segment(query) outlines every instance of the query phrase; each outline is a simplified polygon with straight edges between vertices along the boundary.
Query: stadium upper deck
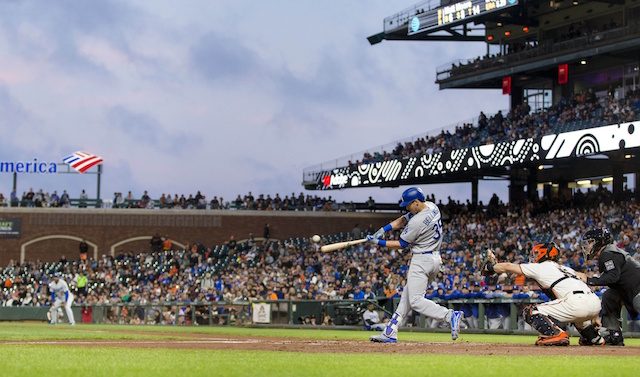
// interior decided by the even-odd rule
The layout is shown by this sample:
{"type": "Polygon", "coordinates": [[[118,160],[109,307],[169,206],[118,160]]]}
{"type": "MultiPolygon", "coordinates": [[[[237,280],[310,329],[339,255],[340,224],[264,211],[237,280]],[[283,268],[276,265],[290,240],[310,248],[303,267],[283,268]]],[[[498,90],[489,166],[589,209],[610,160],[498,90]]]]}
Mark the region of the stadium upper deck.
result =
{"type": "MultiPolygon", "coordinates": [[[[640,2],[635,0],[585,1],[472,0],[453,2],[422,2],[384,19],[384,31],[368,38],[372,45],[384,40],[449,41],[480,41],[487,45],[487,55],[459,60],[437,67],[436,82],[442,88],[501,88],[510,97],[510,111],[527,106],[546,109],[589,89],[601,96],[618,99],[640,85],[638,65],[640,53],[640,2]]],[[[477,182],[485,177],[497,177],[510,181],[510,201],[518,202],[527,197],[537,196],[537,187],[545,182],[558,189],[549,189],[549,195],[568,195],[580,179],[612,177],[614,195],[621,195],[625,174],[636,173],[636,187],[640,168],[640,147],[636,121],[620,120],[577,131],[567,128],[558,133],[511,139],[436,153],[425,153],[398,161],[365,164],[355,167],[337,167],[323,171],[304,171],[302,184],[309,189],[340,189],[350,187],[466,182],[472,183],[472,202],[477,203],[477,182]]]]}

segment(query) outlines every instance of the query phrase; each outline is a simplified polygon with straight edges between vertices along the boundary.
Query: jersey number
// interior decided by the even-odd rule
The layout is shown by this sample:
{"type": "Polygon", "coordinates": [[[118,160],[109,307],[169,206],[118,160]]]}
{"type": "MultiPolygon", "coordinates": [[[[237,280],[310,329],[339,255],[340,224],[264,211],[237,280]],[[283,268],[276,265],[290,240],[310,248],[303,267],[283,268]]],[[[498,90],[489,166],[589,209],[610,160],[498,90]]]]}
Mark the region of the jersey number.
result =
{"type": "Polygon", "coordinates": [[[442,232],[442,222],[440,218],[437,223],[433,225],[433,230],[436,234],[433,238],[434,240],[438,240],[441,236],[442,232]]]}

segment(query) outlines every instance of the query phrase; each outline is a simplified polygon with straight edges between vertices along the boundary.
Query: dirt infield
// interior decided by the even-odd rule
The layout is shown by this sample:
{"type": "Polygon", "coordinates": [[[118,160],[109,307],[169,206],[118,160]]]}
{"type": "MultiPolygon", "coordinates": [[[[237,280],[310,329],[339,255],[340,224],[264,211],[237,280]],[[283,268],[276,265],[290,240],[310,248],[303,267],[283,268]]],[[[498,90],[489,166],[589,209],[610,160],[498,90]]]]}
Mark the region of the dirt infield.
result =
{"type": "Polygon", "coordinates": [[[579,346],[557,347],[539,347],[532,344],[528,345],[466,342],[463,337],[455,342],[435,342],[401,341],[396,344],[383,344],[370,342],[367,338],[368,334],[363,334],[363,340],[327,340],[273,337],[233,336],[220,336],[204,334],[153,333],[153,335],[171,337],[166,341],[151,340],[117,341],[93,341],[81,340],[10,342],[0,342],[0,344],[48,344],[60,346],[103,347],[118,347],[148,349],[153,348],[214,350],[253,350],[314,353],[348,353],[357,354],[368,353],[437,354],[494,355],[502,356],[507,355],[517,356],[536,355],[599,356],[640,356],[640,347],[583,347],[579,346]]]}

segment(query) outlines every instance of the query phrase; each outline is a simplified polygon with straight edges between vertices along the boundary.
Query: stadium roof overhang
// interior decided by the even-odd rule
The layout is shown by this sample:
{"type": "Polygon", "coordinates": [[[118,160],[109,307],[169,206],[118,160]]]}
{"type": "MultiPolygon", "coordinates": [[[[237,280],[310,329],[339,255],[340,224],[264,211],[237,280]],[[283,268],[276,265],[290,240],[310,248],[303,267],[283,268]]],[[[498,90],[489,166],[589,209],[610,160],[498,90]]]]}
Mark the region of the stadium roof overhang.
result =
{"type": "MultiPolygon", "coordinates": [[[[605,43],[589,48],[583,46],[577,47],[573,50],[568,50],[564,53],[550,54],[534,56],[524,59],[514,56],[498,57],[485,62],[486,67],[468,66],[467,71],[442,79],[436,80],[441,89],[458,88],[486,88],[499,89],[502,85],[502,78],[509,76],[514,77],[521,81],[527,81],[543,78],[552,80],[556,78],[558,65],[576,63],[575,69],[586,71],[594,71],[614,65],[637,62],[640,55],[640,34],[624,40],[610,43],[605,43]],[[590,65],[584,66],[577,64],[584,60],[588,60],[590,65]]],[[[572,75],[580,72],[572,70],[572,75]]]]}
{"type": "Polygon", "coordinates": [[[464,57],[437,68],[435,83],[442,89],[458,88],[501,89],[503,77],[512,77],[512,84],[530,87],[543,82],[548,86],[557,78],[558,64],[569,64],[571,75],[579,73],[576,69],[596,71],[597,67],[630,62],[637,63],[640,55],[640,29],[633,20],[640,4],[633,0],[575,0],[571,1],[509,0],[504,1],[488,0],[426,0],[384,19],[383,32],[367,37],[371,45],[386,41],[481,41],[487,44],[487,56],[478,59],[474,57],[464,57]],[[560,38],[571,26],[587,28],[580,38],[560,38]],[[615,27],[594,29],[615,18],[618,22],[615,27]],[[513,51],[513,46],[531,46],[523,51],[513,51]],[[586,58],[591,62],[586,66],[580,66],[586,58]],[[491,47],[501,50],[489,53],[491,47]]]}

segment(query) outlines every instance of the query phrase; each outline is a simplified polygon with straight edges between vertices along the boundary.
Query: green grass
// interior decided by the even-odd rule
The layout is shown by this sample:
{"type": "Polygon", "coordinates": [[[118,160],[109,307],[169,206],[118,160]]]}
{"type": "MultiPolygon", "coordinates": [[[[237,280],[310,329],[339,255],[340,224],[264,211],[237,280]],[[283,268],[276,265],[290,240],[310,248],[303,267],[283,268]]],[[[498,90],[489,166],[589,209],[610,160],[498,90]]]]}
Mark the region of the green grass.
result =
{"type": "MultiPolygon", "coordinates": [[[[412,354],[402,354],[402,345],[392,346],[390,354],[295,353],[291,352],[171,349],[171,340],[181,339],[180,333],[196,333],[238,336],[292,337],[326,339],[365,340],[372,333],[360,331],[289,329],[266,329],[223,327],[171,327],[96,325],[68,327],[26,323],[0,323],[0,341],[22,342],[40,340],[146,340],[153,339],[166,342],[167,348],[149,349],[106,347],[61,346],[42,344],[0,344],[0,374],[7,377],[16,376],[24,377],[57,375],[74,377],[103,376],[151,376],[155,377],[194,376],[309,376],[435,376],[541,376],[547,377],[588,376],[618,376],[637,375],[640,358],[640,347],[638,357],[534,356],[491,356],[412,354]]],[[[505,343],[533,344],[536,336],[491,335],[483,334],[462,334],[460,342],[505,343]]],[[[401,332],[400,341],[442,342],[451,341],[448,333],[401,332]]],[[[640,339],[624,339],[628,346],[640,346],[640,339]]],[[[490,354],[490,343],[486,351],[490,354]]]]}

